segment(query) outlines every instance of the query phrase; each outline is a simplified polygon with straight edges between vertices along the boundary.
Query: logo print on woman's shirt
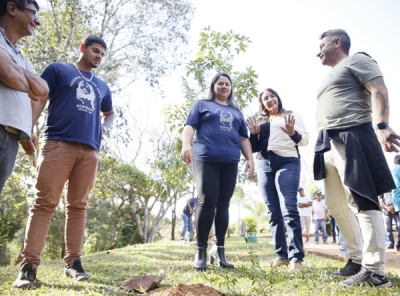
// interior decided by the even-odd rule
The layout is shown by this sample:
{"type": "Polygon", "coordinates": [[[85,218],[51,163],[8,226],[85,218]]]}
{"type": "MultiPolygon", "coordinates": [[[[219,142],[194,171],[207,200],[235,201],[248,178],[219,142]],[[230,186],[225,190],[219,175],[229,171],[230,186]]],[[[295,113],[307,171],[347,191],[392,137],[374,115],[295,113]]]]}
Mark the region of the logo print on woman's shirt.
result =
{"type": "Polygon", "coordinates": [[[232,124],[234,120],[234,117],[232,113],[228,111],[221,111],[220,116],[220,122],[223,124],[219,127],[223,130],[230,131],[232,128],[232,124]]]}

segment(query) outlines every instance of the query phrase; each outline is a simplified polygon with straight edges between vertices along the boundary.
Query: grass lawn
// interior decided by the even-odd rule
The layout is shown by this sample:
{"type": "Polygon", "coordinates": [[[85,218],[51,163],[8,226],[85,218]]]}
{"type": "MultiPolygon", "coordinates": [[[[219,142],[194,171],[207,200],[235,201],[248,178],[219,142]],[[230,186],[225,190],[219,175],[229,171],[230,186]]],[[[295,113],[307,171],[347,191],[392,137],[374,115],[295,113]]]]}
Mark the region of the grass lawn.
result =
{"type": "Polygon", "coordinates": [[[390,272],[388,276],[395,287],[379,289],[368,287],[342,288],[338,286],[339,279],[332,278],[331,273],[343,267],[344,263],[309,255],[305,259],[305,270],[295,276],[287,274],[288,268],[272,269],[271,264],[275,257],[272,245],[262,242],[246,244],[243,238],[233,236],[227,240],[226,251],[228,260],[235,265],[234,269],[225,269],[215,266],[209,267],[206,272],[196,272],[192,267],[195,245],[183,245],[177,242],[166,241],[157,243],[132,246],[107,252],[101,252],[84,256],[82,260],[85,271],[89,273],[91,277],[90,282],[76,283],[63,276],[63,260],[51,261],[44,261],[38,269],[36,288],[31,290],[22,290],[10,288],[18,273],[18,266],[0,268],[0,295],[136,295],[132,293],[120,291],[119,287],[124,280],[140,275],[157,275],[160,268],[165,271],[166,277],[161,283],[161,287],[171,287],[179,283],[189,284],[202,283],[229,295],[380,295],[400,295],[400,278],[390,272]]]}

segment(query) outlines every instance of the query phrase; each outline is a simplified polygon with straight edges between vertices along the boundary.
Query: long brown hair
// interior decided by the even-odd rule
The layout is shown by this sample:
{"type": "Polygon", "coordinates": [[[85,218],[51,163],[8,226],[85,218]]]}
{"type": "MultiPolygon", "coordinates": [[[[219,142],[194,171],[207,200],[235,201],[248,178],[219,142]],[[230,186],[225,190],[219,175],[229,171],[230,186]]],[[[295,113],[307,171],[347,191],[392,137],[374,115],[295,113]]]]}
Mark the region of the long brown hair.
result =
{"type": "Polygon", "coordinates": [[[239,111],[240,114],[242,114],[238,104],[235,99],[233,94],[233,90],[232,81],[230,77],[227,73],[221,72],[219,73],[217,73],[212,80],[209,90],[209,94],[207,99],[206,100],[210,101],[214,101],[216,97],[215,95],[214,88],[215,85],[218,80],[221,76],[223,76],[229,79],[231,86],[231,90],[227,101],[228,105],[239,111]]]}
{"type": "Polygon", "coordinates": [[[278,101],[278,110],[277,114],[280,115],[285,115],[292,112],[284,109],[283,106],[282,101],[278,93],[274,90],[270,88],[266,88],[264,91],[260,92],[258,98],[259,104],[259,108],[258,113],[259,119],[263,120],[267,120],[269,117],[269,115],[268,110],[267,110],[262,102],[262,95],[267,91],[273,94],[274,94],[278,101]]]}

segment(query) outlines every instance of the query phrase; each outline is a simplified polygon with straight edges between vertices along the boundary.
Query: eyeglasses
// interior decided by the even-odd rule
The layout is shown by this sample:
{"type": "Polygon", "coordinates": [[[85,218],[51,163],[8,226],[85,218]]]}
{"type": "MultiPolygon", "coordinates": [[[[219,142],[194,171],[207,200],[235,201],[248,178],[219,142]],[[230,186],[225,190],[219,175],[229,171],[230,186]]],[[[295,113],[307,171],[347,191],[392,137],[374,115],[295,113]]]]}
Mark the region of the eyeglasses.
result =
{"type": "Polygon", "coordinates": [[[38,11],[28,8],[22,7],[18,5],[15,5],[20,9],[25,10],[33,14],[36,21],[37,19],[38,21],[39,17],[38,11]]]}

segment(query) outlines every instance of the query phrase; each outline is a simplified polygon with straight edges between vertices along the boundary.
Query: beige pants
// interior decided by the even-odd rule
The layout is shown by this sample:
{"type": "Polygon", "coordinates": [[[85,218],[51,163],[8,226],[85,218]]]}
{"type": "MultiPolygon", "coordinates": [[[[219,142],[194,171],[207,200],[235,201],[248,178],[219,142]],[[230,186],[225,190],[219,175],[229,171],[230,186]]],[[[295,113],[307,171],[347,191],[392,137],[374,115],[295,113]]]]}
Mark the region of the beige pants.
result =
{"type": "MultiPolygon", "coordinates": [[[[345,167],[345,146],[339,142],[331,140],[331,150],[324,154],[327,176],[324,180],[324,184],[326,193],[326,203],[330,211],[332,216],[334,216],[345,241],[346,247],[349,253],[349,257],[353,262],[360,263],[365,267],[374,272],[380,275],[385,275],[384,269],[385,243],[385,231],[382,216],[380,211],[376,210],[363,211],[359,212],[348,187],[343,184],[345,167]]],[[[358,181],[363,183],[363,180],[358,181]]]]}

